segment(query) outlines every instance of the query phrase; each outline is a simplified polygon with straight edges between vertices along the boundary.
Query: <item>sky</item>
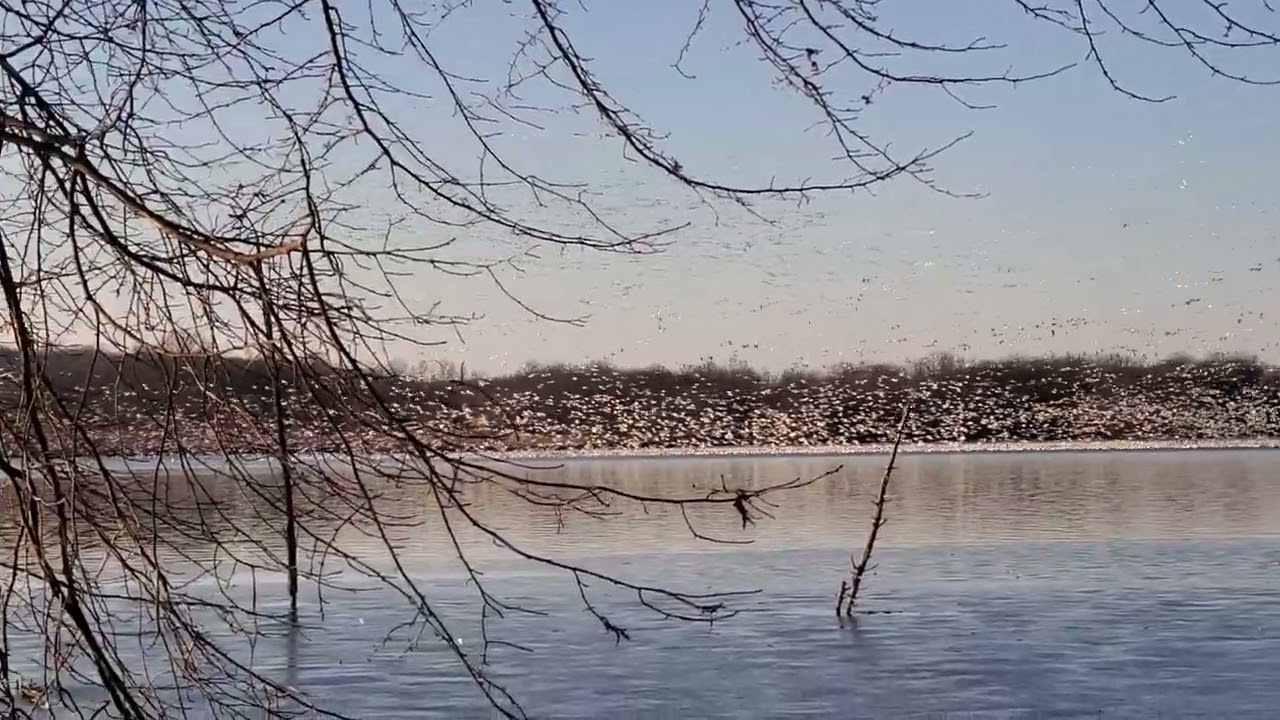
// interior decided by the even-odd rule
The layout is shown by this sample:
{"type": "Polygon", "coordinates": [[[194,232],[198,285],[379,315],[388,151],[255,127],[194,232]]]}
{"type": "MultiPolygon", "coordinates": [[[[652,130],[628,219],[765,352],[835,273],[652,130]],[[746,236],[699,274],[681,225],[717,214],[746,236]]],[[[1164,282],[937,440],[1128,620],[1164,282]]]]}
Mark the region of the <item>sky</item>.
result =
{"type": "MultiPolygon", "coordinates": [[[[524,113],[530,124],[503,120],[485,128],[506,162],[552,180],[581,183],[593,191],[592,208],[631,230],[687,223],[660,255],[634,256],[545,247],[498,272],[505,288],[539,313],[584,321],[576,326],[537,318],[482,277],[461,280],[418,268],[397,284],[414,305],[478,318],[461,330],[428,330],[439,347],[389,346],[401,361],[446,360],[486,372],[510,371],[530,361],[676,365],[735,358],[769,369],[865,361],[904,361],[943,350],[973,357],[1064,352],[1120,352],[1148,358],[1176,353],[1241,352],[1280,362],[1280,245],[1274,189],[1280,185],[1274,118],[1280,115],[1280,88],[1215,78],[1181,48],[1152,47],[1110,29],[1097,42],[1115,80],[1147,96],[1177,96],[1163,103],[1144,103],[1114,91],[1088,57],[1085,39],[1026,16],[1013,0],[881,2],[882,27],[920,42],[963,44],[979,37],[1008,47],[979,55],[876,58],[904,72],[1042,73],[1075,62],[1078,66],[1034,83],[956,88],[968,102],[994,108],[970,110],[935,88],[891,87],[862,112],[858,129],[906,154],[971,135],[932,161],[938,186],[967,197],[947,196],[900,177],[864,191],[757,202],[754,216],[728,202],[705,203],[655,170],[632,161],[587,108],[571,112],[553,86],[532,80],[522,91],[524,104],[560,103],[558,112],[524,113]]],[[[715,3],[677,72],[673,67],[701,5],[685,0],[561,2],[569,37],[613,96],[663,136],[661,147],[699,177],[748,185],[839,176],[832,140],[815,127],[812,105],[776,83],[773,70],[747,44],[731,3],[715,3]]],[[[530,25],[530,2],[466,4],[434,28],[426,43],[466,97],[493,93],[530,25]]],[[[430,156],[464,178],[479,173],[479,149],[449,105],[444,87],[414,59],[362,53],[364,67],[426,96],[386,93],[380,100],[430,156]]],[[[401,243],[456,239],[449,251],[459,257],[500,257],[528,247],[490,230],[418,225],[400,229],[401,243]]],[[[1235,51],[1227,66],[1252,78],[1280,79],[1277,48],[1235,51]]],[[[282,29],[282,42],[297,56],[325,50],[316,12],[282,29]]],[[[511,213],[574,229],[582,218],[512,197],[511,213]]],[[[352,190],[370,218],[395,214],[390,189],[385,183],[352,190]]],[[[822,82],[840,97],[857,98],[870,88],[867,78],[836,69],[822,82]]],[[[262,121],[240,108],[233,132],[253,133],[262,121]]],[[[366,22],[357,3],[340,6],[351,23],[366,22]]],[[[1275,31],[1280,17],[1244,10],[1275,31]]]]}
{"type": "MultiPolygon", "coordinates": [[[[1050,79],[1013,87],[982,88],[965,96],[996,109],[970,111],[937,92],[890,91],[864,115],[867,131],[902,148],[935,146],[968,131],[972,136],[933,162],[943,187],[981,198],[951,198],[897,179],[871,193],[819,196],[806,203],[767,203],[770,225],[724,206],[718,219],[653,173],[609,174],[621,153],[615,140],[584,148],[540,134],[520,156],[591,177],[594,162],[614,198],[627,219],[687,219],[692,223],[661,256],[619,258],[584,252],[546,253],[507,285],[523,300],[551,314],[589,317],[581,328],[542,322],[478,285],[464,295],[487,315],[437,354],[485,370],[512,369],[524,363],[608,359],[626,365],[687,363],[735,357],[768,368],[906,359],[945,350],[973,357],[1060,352],[1119,352],[1151,357],[1175,353],[1242,352],[1280,361],[1280,334],[1271,307],[1280,313],[1280,251],[1274,190],[1280,175],[1272,120],[1280,111],[1280,89],[1216,79],[1179,50],[1149,48],[1119,38],[1103,46],[1115,77],[1137,92],[1177,98],[1156,105],[1124,97],[1087,63],[1050,79]]],[[[697,15],[697,3],[655,2],[594,3],[571,17],[573,37],[613,94],[670,137],[667,146],[691,171],[748,182],[772,176],[801,178],[824,167],[832,145],[805,125],[813,120],[802,103],[771,85],[769,68],[731,45],[741,37],[732,15],[717,7],[684,67],[698,80],[686,80],[670,67],[697,15]]],[[[915,2],[894,28],[931,41],[965,42],[979,35],[1011,45],[994,62],[1033,73],[1085,58],[1080,39],[1028,21],[1006,3],[915,2]]],[[[482,51],[503,58],[505,39],[465,30],[498,23],[485,17],[449,36],[460,62],[482,51]]],[[[1233,66],[1265,77],[1266,66],[1254,54],[1233,66]]]]}

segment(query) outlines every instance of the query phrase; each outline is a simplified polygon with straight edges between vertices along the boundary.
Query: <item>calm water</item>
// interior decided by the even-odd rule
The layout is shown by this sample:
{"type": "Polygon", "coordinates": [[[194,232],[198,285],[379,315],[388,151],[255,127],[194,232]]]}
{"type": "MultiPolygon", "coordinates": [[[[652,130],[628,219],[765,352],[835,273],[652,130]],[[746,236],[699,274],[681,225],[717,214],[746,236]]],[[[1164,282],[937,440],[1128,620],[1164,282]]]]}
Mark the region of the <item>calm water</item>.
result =
{"type": "MultiPolygon", "coordinates": [[[[689,591],[761,589],[737,605],[748,612],[708,628],[658,618],[624,595],[590,582],[591,601],[632,636],[618,645],[585,610],[573,579],[561,571],[517,560],[475,535],[463,535],[469,555],[484,571],[488,589],[502,599],[546,612],[545,616],[511,616],[490,626],[490,633],[530,650],[494,649],[490,676],[504,684],[531,715],[552,718],[627,717],[1273,717],[1280,702],[1280,457],[1277,451],[1162,452],[932,455],[902,458],[874,573],[859,607],[889,613],[860,616],[855,627],[840,627],[832,613],[835,592],[865,534],[883,458],[794,458],[582,460],[548,472],[577,483],[603,483],[643,493],[690,491],[728,479],[766,482],[815,475],[843,461],[846,469],[836,477],[779,499],[779,507],[744,531],[733,512],[701,513],[693,520],[703,533],[755,541],[749,545],[715,545],[692,538],[678,513],[619,507],[619,518],[557,517],[494,489],[473,494],[474,510],[520,545],[583,566],[689,591]]],[[[304,632],[258,643],[252,662],[342,712],[361,717],[490,717],[486,702],[429,634],[416,644],[408,631],[378,642],[411,612],[387,591],[326,591],[323,619],[312,597],[303,610],[304,632]]],[[[399,535],[410,570],[464,646],[478,649],[477,606],[435,520],[399,535]]],[[[376,554],[374,541],[351,531],[345,541],[376,554]]],[[[261,596],[279,595],[280,583],[267,580],[257,588],[261,596]]],[[[405,498],[406,515],[424,506],[405,498]]]]}

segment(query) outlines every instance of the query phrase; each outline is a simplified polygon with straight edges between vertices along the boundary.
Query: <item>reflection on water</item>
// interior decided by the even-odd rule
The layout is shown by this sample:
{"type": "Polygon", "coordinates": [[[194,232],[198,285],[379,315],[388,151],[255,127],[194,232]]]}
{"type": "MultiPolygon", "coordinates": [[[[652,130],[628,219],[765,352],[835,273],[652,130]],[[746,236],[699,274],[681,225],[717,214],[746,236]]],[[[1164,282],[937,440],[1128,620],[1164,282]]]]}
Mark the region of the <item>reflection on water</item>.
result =
{"type": "MultiPolygon", "coordinates": [[[[1004,541],[1063,540],[1075,541],[1280,535],[1280,453],[1269,451],[1200,452],[1175,451],[1144,453],[1049,453],[916,455],[901,458],[891,489],[890,525],[883,535],[884,546],[979,543],[1004,541]]],[[[698,528],[718,537],[755,540],[755,549],[846,548],[864,538],[870,518],[870,505],[883,469],[883,457],[846,458],[739,458],[564,461],[558,471],[565,480],[581,484],[617,485],[644,495],[683,492],[693,495],[719,485],[722,477],[756,486],[797,477],[813,477],[843,463],[844,469],[830,480],[786,495],[768,518],[743,530],[736,514],[722,510],[697,512],[698,528]]],[[[623,516],[602,520],[579,515],[555,517],[495,488],[482,486],[473,497],[480,515],[514,539],[571,556],[718,550],[690,536],[677,511],[658,507],[618,506],[623,516]]],[[[415,537],[427,558],[429,543],[440,540],[429,532],[415,537]]]]}
{"type": "MultiPolygon", "coordinates": [[[[757,541],[751,545],[714,545],[692,539],[679,514],[657,507],[616,506],[617,517],[556,516],[488,485],[470,492],[473,510],[518,544],[641,581],[662,582],[685,590],[759,588],[745,614],[707,630],[659,620],[597,586],[598,604],[630,629],[634,641],[617,645],[583,609],[571,578],[516,560],[474,533],[462,533],[468,552],[503,599],[546,611],[547,617],[510,616],[495,626],[504,638],[534,650],[498,652],[492,669],[536,717],[742,717],[747,716],[914,717],[951,712],[980,717],[1269,716],[1280,703],[1280,605],[1280,451],[1180,452],[930,455],[903,457],[864,608],[895,612],[862,617],[854,629],[839,629],[832,614],[835,588],[869,522],[871,493],[882,470],[882,458],[727,458],[570,461],[551,473],[570,482],[616,485],[642,494],[695,493],[723,482],[766,482],[816,475],[843,461],[839,476],[781,498],[772,515],[745,529],[733,512],[698,513],[693,521],[706,534],[757,541]]],[[[330,591],[322,618],[314,601],[302,609],[306,630],[263,642],[254,651],[254,665],[356,717],[488,717],[482,699],[437,644],[399,636],[385,646],[377,643],[408,611],[384,591],[330,591]]],[[[388,490],[401,514],[422,516],[424,523],[394,532],[408,563],[465,646],[477,646],[475,593],[460,575],[441,525],[419,487],[388,490]]],[[[254,503],[240,503],[229,518],[250,516],[263,537],[279,532],[254,503]]],[[[377,541],[355,528],[341,528],[343,543],[377,557],[377,541]]],[[[283,588],[266,578],[255,591],[267,596],[283,588]]]]}

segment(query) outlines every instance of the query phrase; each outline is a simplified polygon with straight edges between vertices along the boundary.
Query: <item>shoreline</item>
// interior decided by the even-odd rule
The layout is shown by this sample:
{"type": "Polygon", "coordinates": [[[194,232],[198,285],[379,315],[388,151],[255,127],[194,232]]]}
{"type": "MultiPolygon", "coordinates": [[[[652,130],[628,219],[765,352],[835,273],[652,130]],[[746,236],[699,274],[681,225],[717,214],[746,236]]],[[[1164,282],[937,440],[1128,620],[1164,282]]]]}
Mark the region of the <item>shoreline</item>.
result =
{"type": "MultiPolygon", "coordinates": [[[[1111,452],[1139,452],[1280,450],[1280,437],[1235,440],[1123,440],[1047,442],[1033,441],[997,442],[989,443],[973,442],[902,443],[898,455],[934,455],[1111,452]]],[[[775,457],[779,458],[800,457],[876,456],[887,455],[892,451],[892,442],[860,445],[693,447],[683,448],[619,448],[553,451],[542,450],[510,451],[468,457],[522,460],[581,460],[612,459],[621,460],[706,458],[719,457],[775,457]]]]}
{"type": "MultiPolygon", "coordinates": [[[[518,450],[484,453],[467,452],[451,456],[469,462],[493,462],[525,465],[541,461],[554,463],[609,460],[620,461],[767,458],[800,458],[875,457],[890,454],[892,443],[879,444],[806,446],[737,446],[669,448],[618,448],[579,450],[518,450]]],[[[1280,437],[1233,440],[1138,440],[1045,442],[1027,441],[988,443],[902,443],[898,455],[945,455],[1037,453],[1048,454],[1092,453],[1246,451],[1280,450],[1280,437]]],[[[276,458],[259,453],[246,452],[232,455],[194,453],[183,456],[188,463],[202,470],[215,470],[233,458],[241,466],[274,465],[276,458]]],[[[159,466],[178,462],[178,456],[104,456],[100,459],[108,468],[127,471],[154,470],[159,466]]],[[[397,453],[371,452],[358,457],[378,466],[403,460],[397,453]]],[[[348,457],[332,453],[316,452],[299,456],[307,462],[346,462],[348,457]]],[[[82,457],[81,462],[94,460],[82,457]]]]}

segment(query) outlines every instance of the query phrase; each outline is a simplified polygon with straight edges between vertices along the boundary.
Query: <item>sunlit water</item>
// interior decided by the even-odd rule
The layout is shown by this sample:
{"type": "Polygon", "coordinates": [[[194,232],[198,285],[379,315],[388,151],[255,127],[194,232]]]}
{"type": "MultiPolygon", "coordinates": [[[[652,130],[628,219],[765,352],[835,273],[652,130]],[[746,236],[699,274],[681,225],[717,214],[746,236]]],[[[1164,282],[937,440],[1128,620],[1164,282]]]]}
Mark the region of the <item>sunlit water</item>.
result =
{"type": "MultiPolygon", "coordinates": [[[[761,589],[738,604],[748,612],[709,628],[660,619],[595,581],[590,588],[595,605],[630,632],[631,640],[617,643],[584,608],[573,580],[561,571],[520,561],[470,535],[466,542],[492,593],[548,615],[509,617],[490,626],[490,633],[531,650],[496,649],[489,675],[504,684],[531,715],[552,718],[637,717],[1274,717],[1280,694],[1280,452],[1218,450],[1212,451],[912,455],[901,459],[874,572],[858,606],[872,613],[843,628],[833,614],[836,590],[866,532],[883,457],[580,459],[551,472],[574,482],[614,484],[639,493],[678,492],[730,480],[765,482],[810,476],[844,462],[839,476],[791,494],[745,532],[732,512],[698,515],[699,530],[726,538],[755,540],[752,545],[716,545],[692,538],[679,515],[655,510],[602,520],[570,515],[561,520],[498,491],[474,497],[476,510],[518,544],[563,560],[646,582],[692,591],[761,589]]],[[[325,706],[359,717],[490,717],[486,701],[429,634],[416,644],[406,632],[379,643],[410,611],[385,591],[325,592],[324,616],[308,594],[302,634],[259,642],[253,664],[308,693],[325,706]]],[[[465,647],[479,650],[476,601],[431,520],[403,543],[409,568],[465,647]]],[[[267,583],[258,592],[279,595],[281,585],[267,583]]]]}

